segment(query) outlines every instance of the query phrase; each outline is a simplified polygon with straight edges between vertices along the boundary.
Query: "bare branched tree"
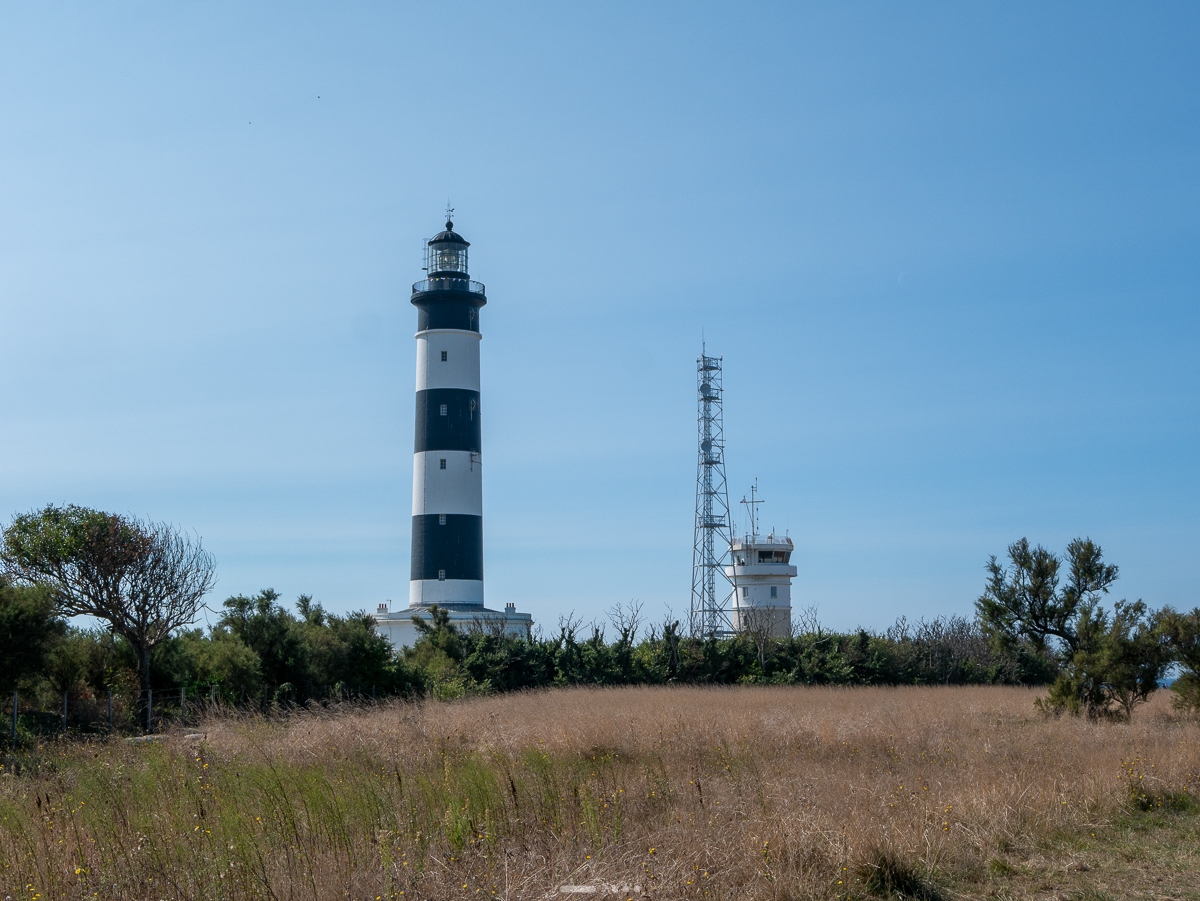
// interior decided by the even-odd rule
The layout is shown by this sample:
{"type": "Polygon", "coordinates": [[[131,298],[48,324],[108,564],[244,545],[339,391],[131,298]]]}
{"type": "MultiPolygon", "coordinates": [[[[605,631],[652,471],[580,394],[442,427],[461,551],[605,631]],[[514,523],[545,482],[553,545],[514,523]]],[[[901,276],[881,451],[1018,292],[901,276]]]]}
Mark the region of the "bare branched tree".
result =
{"type": "Polygon", "coordinates": [[[569,637],[572,641],[583,623],[582,617],[576,615],[573,610],[564,616],[560,615],[558,622],[558,626],[561,636],[564,640],[569,637]]]}
{"type": "Polygon", "coordinates": [[[820,636],[823,632],[818,613],[818,608],[815,604],[801,609],[794,614],[791,626],[791,636],[794,638],[804,635],[820,636]]]}
{"type": "Polygon", "coordinates": [[[486,635],[493,638],[503,638],[506,633],[506,620],[503,615],[495,614],[474,616],[470,622],[460,627],[465,635],[486,635]]]}
{"type": "Polygon", "coordinates": [[[609,621],[620,636],[618,640],[625,645],[632,645],[636,640],[637,635],[642,623],[642,603],[637,600],[631,600],[628,605],[618,602],[608,611],[609,621]]]}
{"type": "Polygon", "coordinates": [[[679,649],[682,636],[680,630],[680,621],[674,618],[669,606],[661,627],[662,641],[666,647],[668,675],[669,681],[674,681],[680,665],[680,656],[679,649]]]}
{"type": "Polygon", "coordinates": [[[202,600],[215,583],[215,561],[196,538],[165,523],[154,523],[71,505],[66,507],[49,506],[40,511],[18,516],[5,531],[0,563],[11,578],[21,583],[41,585],[50,590],[61,613],[68,616],[89,615],[106,622],[113,632],[127,639],[135,651],[143,691],[150,688],[150,662],[153,649],[176,630],[194,622],[202,606],[202,600]]]}
{"type": "Polygon", "coordinates": [[[739,633],[751,639],[755,647],[760,669],[765,669],[768,652],[774,646],[775,640],[774,636],[776,625],[771,610],[749,608],[741,611],[739,619],[739,633]]]}

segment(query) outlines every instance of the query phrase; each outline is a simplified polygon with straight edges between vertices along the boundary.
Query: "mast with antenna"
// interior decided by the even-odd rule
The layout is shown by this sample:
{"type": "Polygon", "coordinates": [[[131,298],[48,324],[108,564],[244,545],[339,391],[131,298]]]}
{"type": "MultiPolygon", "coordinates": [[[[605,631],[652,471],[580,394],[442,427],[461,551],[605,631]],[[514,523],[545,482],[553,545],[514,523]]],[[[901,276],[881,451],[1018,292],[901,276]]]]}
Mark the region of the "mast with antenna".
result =
{"type": "Polygon", "coordinates": [[[750,491],[750,498],[748,501],[744,495],[740,503],[747,506],[750,520],[750,528],[749,537],[753,540],[758,534],[756,506],[765,502],[756,498],[757,486],[757,479],[755,479],[750,491]]]}
{"type": "Polygon", "coordinates": [[[698,419],[698,455],[692,583],[689,627],[693,637],[723,637],[733,633],[729,608],[735,591],[731,562],[732,527],[724,462],[722,358],[707,355],[706,344],[702,342],[702,353],[697,363],[698,419]]]}

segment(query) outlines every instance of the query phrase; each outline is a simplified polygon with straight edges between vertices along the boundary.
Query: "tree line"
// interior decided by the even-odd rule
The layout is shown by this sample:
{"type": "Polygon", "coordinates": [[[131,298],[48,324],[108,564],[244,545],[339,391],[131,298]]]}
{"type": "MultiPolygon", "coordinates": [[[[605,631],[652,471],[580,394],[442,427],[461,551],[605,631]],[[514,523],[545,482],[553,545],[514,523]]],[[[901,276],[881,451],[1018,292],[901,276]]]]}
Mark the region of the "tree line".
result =
{"type": "MultiPolygon", "coordinates": [[[[190,697],[257,700],[266,692],[273,702],[296,703],[345,691],[357,694],[430,694],[441,698],[560,685],[713,684],[1041,684],[1054,675],[1049,660],[1034,654],[1031,647],[996,649],[973,621],[956,617],[912,624],[902,620],[884,633],[828,631],[816,623],[785,638],[742,635],[733,638],[701,639],[684,634],[677,619],[643,625],[637,606],[617,607],[604,624],[564,619],[550,635],[510,636],[485,621],[465,627],[452,625],[446,612],[433,606],[428,620],[417,620],[418,637],[414,645],[395,653],[365,612],[334,616],[306,595],[286,606],[277,592],[267,588],[252,596],[238,595],[225,600],[211,629],[180,629],[156,645],[150,657],[149,682],[154,691],[185,689],[190,697]]],[[[0,627],[22,651],[0,663],[0,688],[48,692],[136,691],[141,687],[137,653],[126,638],[103,627],[76,629],[57,616],[44,588],[0,582],[0,627]]]]}
{"type": "Polygon", "coordinates": [[[1200,710],[1200,611],[1151,610],[1143,601],[1102,603],[1119,574],[1090,539],[1076,539],[1062,557],[1022,540],[1010,546],[1006,564],[991,557],[974,619],[955,617],[909,623],[903,618],[885,632],[825,630],[810,612],[783,638],[753,630],[727,639],[686,635],[675,618],[647,624],[638,605],[616,605],[602,623],[566,617],[552,630],[524,637],[509,636],[485,621],[465,628],[452,626],[445,612],[431,607],[429,619],[414,619],[419,634],[414,646],[395,653],[366,612],[332,615],[307,595],[287,606],[273,589],[226,598],[208,629],[194,628],[215,565],[198,540],[169,527],[77,507],[49,507],[16,518],[4,532],[0,565],[0,689],[33,693],[174,690],[236,702],[248,698],[293,705],[340,692],[450,696],[562,685],[709,684],[850,685],[881,684],[1017,684],[1050,686],[1040,704],[1047,712],[1119,719],[1148,697],[1173,667],[1181,672],[1173,684],[1179,705],[1200,710]],[[67,620],[84,612],[98,625],[78,629],[67,620]]]}

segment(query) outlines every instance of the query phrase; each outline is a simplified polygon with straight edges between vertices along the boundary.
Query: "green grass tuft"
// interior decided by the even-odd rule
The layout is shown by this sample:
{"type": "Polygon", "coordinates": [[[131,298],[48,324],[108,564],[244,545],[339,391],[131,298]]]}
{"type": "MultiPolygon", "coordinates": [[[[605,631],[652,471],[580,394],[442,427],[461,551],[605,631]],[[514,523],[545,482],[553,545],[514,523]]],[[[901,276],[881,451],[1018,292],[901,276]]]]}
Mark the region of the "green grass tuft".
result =
{"type": "Polygon", "coordinates": [[[909,862],[897,854],[877,848],[858,869],[859,877],[868,891],[876,896],[912,899],[919,901],[942,901],[942,896],[938,889],[924,878],[919,867],[909,862]]]}

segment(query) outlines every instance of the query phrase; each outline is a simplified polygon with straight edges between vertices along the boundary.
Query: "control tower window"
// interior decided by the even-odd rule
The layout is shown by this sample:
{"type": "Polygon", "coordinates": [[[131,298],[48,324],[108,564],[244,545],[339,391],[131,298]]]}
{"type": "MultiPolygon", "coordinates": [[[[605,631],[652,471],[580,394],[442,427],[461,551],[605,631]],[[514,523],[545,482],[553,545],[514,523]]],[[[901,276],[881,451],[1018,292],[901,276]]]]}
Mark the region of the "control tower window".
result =
{"type": "Polygon", "coordinates": [[[773,562],[774,556],[772,552],[768,552],[760,551],[758,554],[758,562],[761,563],[769,562],[773,562]]]}

